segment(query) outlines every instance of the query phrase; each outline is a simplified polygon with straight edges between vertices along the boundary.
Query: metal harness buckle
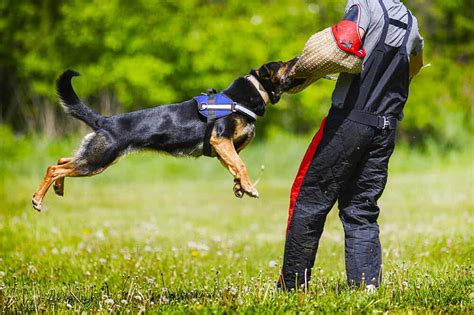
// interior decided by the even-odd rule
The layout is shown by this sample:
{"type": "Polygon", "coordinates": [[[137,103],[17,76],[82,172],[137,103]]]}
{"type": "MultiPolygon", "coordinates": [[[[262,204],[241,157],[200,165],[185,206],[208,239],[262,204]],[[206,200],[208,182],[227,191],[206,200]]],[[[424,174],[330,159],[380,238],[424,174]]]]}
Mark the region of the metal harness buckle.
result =
{"type": "Polygon", "coordinates": [[[204,102],[202,103],[198,103],[198,109],[201,111],[207,109],[208,105],[208,104],[204,102]]]}
{"type": "Polygon", "coordinates": [[[385,116],[383,116],[384,122],[383,129],[390,128],[390,120],[385,116]]]}
{"type": "Polygon", "coordinates": [[[390,122],[389,118],[388,118],[385,116],[378,116],[379,120],[379,126],[377,126],[381,129],[385,129],[390,128],[390,122]],[[382,124],[380,124],[380,120],[382,119],[382,124]]]}

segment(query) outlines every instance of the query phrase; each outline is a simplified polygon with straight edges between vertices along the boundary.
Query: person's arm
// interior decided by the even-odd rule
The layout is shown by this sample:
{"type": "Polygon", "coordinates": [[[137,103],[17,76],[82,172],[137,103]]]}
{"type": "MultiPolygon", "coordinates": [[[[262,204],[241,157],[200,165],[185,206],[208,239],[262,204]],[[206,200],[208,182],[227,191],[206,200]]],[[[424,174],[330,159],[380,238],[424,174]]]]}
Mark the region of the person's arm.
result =
{"type": "Polygon", "coordinates": [[[362,41],[370,23],[370,12],[366,0],[348,0],[346,4],[345,14],[343,19],[352,21],[357,24],[358,28],[358,32],[359,38],[362,41]]]}
{"type": "Polygon", "coordinates": [[[418,53],[410,55],[409,71],[409,75],[411,79],[412,78],[419,73],[424,63],[423,58],[423,50],[422,50],[418,52],[418,53]]]}
{"type": "Polygon", "coordinates": [[[424,40],[422,36],[421,36],[419,32],[418,21],[414,18],[412,29],[412,34],[409,36],[413,38],[412,41],[413,45],[410,52],[409,65],[409,75],[410,79],[419,73],[424,64],[423,55],[424,44],[424,40]]]}

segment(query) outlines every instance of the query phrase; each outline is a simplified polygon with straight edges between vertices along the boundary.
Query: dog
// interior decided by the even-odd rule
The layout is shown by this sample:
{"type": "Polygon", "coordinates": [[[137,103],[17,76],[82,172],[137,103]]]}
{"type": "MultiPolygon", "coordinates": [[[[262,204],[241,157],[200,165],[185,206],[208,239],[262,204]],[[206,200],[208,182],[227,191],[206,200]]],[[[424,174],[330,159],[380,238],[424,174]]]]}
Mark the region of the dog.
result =
{"type": "MultiPolygon", "coordinates": [[[[105,117],[93,111],[80,100],[71,85],[71,78],[80,74],[68,69],[57,80],[57,90],[61,104],[69,114],[87,124],[94,131],[84,137],[78,150],[74,156],[59,159],[57,165],[49,166],[44,178],[32,199],[33,208],[41,212],[43,200],[52,183],[56,194],[63,197],[65,177],[78,177],[98,175],[127,152],[143,149],[150,149],[165,152],[175,156],[189,156],[198,157],[203,155],[203,148],[208,145],[212,156],[216,156],[222,164],[234,177],[234,194],[240,198],[245,194],[258,199],[259,194],[251,182],[245,165],[238,154],[243,149],[252,141],[255,135],[255,119],[240,111],[233,111],[229,115],[215,120],[212,126],[198,110],[195,98],[181,103],[161,106],[105,117]],[[204,136],[208,132],[208,141],[204,136]]],[[[282,93],[292,88],[292,83],[287,79],[287,75],[297,61],[297,57],[285,62],[271,62],[250,71],[249,75],[235,79],[222,93],[244,109],[262,117],[269,103],[274,104],[278,102],[282,93]]]]}

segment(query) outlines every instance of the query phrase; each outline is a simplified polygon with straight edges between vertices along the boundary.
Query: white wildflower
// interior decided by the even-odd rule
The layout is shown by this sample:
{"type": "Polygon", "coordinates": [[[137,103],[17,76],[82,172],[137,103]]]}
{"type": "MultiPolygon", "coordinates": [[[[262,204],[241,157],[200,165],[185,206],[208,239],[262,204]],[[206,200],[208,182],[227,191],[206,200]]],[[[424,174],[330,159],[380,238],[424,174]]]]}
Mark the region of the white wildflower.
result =
{"type": "Polygon", "coordinates": [[[207,251],[209,250],[209,246],[203,243],[198,243],[193,241],[189,241],[188,243],[188,247],[192,249],[203,251],[207,251]]]}
{"type": "Polygon", "coordinates": [[[146,279],[148,284],[154,284],[155,282],[155,278],[151,277],[147,277],[147,279],[146,279]]]}
{"type": "Polygon", "coordinates": [[[250,20],[251,24],[256,25],[257,25],[261,24],[263,20],[261,16],[257,15],[253,15],[255,16],[252,16],[250,20]]]}
{"type": "Polygon", "coordinates": [[[271,260],[268,265],[270,266],[268,267],[274,268],[278,266],[278,264],[275,260],[271,260]]]}
{"type": "Polygon", "coordinates": [[[104,240],[105,238],[105,236],[102,230],[98,230],[96,233],[96,238],[99,240],[104,240]]]}
{"type": "Polygon", "coordinates": [[[32,273],[32,274],[37,272],[37,269],[34,265],[30,264],[29,264],[27,268],[27,270],[29,274],[32,273]]]}

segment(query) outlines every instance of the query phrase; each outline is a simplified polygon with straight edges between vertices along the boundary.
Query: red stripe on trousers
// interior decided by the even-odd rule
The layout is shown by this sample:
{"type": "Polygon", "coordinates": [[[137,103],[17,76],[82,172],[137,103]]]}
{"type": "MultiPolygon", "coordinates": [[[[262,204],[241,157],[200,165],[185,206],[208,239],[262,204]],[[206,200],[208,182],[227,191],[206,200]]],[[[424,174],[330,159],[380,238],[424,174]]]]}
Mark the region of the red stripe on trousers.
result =
{"type": "Polygon", "coordinates": [[[297,174],[293,183],[290,195],[290,200],[289,213],[286,231],[286,234],[288,234],[289,227],[291,222],[294,210],[295,205],[305,176],[307,172],[313,158],[316,152],[318,146],[323,136],[324,127],[326,122],[326,116],[322,121],[320,127],[318,131],[313,138],[308,148],[302,161],[297,174]]]}

